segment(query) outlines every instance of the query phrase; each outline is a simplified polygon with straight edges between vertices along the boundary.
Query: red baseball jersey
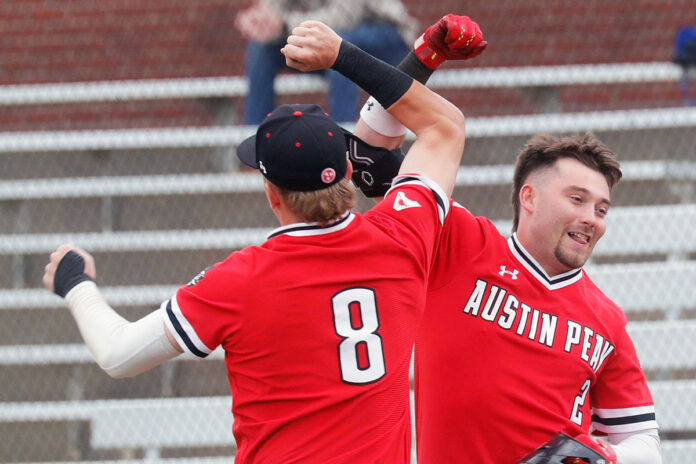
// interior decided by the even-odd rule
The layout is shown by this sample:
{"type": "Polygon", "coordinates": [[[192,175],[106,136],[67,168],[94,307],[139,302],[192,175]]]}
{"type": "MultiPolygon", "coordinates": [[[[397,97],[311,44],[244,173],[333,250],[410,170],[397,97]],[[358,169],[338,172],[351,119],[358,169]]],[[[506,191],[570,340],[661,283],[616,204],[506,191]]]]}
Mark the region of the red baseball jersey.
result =
{"type": "Polygon", "coordinates": [[[455,203],[447,219],[431,276],[426,309],[416,342],[416,369],[415,384],[418,463],[423,464],[462,462],[484,464],[512,464],[560,432],[573,436],[593,429],[602,433],[633,432],[657,427],[653,402],[633,345],[625,329],[627,319],[623,311],[601,292],[581,268],[550,277],[520,243],[515,234],[507,240],[488,219],[475,217],[455,203]]]}
{"type": "Polygon", "coordinates": [[[233,431],[238,447],[235,463],[409,463],[411,437],[408,370],[417,327],[424,309],[428,274],[449,205],[447,197],[438,186],[423,177],[398,177],[384,200],[364,215],[348,213],[339,221],[325,228],[315,224],[294,224],[276,229],[263,245],[249,247],[230,255],[163,304],[169,329],[186,351],[203,358],[219,345],[223,347],[232,397],[233,431]]]}

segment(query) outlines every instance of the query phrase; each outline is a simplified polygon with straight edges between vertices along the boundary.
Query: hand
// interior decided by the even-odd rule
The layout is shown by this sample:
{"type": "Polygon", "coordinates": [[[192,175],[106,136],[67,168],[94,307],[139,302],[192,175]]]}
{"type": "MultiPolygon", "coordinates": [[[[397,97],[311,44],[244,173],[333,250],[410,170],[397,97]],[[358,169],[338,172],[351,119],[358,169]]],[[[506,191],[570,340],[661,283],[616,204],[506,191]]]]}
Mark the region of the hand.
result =
{"type": "Polygon", "coordinates": [[[478,24],[466,16],[448,14],[432,25],[417,39],[414,45],[416,55],[425,65],[434,70],[446,60],[464,60],[476,57],[486,48],[487,42],[483,40],[483,35],[478,24]]]}
{"type": "Polygon", "coordinates": [[[617,460],[617,457],[615,452],[610,444],[604,441],[596,439],[589,435],[583,434],[574,437],[574,439],[590,448],[601,455],[606,459],[608,464],[616,464],[617,460]]]}
{"type": "Polygon", "coordinates": [[[318,21],[304,21],[298,27],[294,28],[287,40],[287,44],[280,51],[286,56],[286,65],[304,72],[331,68],[336,60],[342,40],[331,28],[318,21]]]}
{"type": "Polygon", "coordinates": [[[258,4],[240,12],[235,19],[235,25],[244,38],[258,42],[268,42],[281,36],[284,28],[284,22],[277,12],[262,4],[258,4]]]}
{"type": "Polygon", "coordinates": [[[84,260],[84,273],[94,281],[96,278],[96,267],[93,257],[85,251],[70,244],[65,244],[58,247],[54,252],[50,253],[49,262],[45,267],[45,270],[42,281],[45,288],[53,292],[55,291],[55,277],[56,271],[61,261],[68,252],[72,251],[80,255],[84,260]]]}

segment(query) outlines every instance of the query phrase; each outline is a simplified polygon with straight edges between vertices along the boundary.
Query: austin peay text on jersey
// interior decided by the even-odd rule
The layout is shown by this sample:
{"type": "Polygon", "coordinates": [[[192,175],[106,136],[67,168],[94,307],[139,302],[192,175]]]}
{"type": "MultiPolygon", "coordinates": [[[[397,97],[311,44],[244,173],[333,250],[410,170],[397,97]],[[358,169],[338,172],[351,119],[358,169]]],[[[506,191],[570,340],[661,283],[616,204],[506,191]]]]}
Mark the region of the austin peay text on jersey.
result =
{"type": "Polygon", "coordinates": [[[536,343],[552,348],[561,346],[566,353],[578,353],[581,359],[588,364],[593,371],[597,372],[614,348],[607,338],[591,327],[585,326],[568,319],[565,324],[567,329],[564,337],[557,337],[558,331],[558,316],[533,308],[521,301],[506,289],[478,278],[464,308],[463,313],[497,325],[501,330],[505,330],[536,343]]]}

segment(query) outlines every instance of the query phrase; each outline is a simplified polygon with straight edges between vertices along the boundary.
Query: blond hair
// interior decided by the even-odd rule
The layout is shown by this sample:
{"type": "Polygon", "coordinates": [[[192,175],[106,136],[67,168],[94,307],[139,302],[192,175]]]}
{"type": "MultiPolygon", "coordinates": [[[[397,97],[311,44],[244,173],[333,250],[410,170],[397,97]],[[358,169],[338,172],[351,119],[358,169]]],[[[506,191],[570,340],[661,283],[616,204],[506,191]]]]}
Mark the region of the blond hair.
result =
{"type": "Polygon", "coordinates": [[[314,191],[304,192],[287,190],[274,185],[283,199],[287,207],[291,211],[305,222],[317,222],[322,225],[326,225],[342,216],[346,211],[351,210],[355,207],[355,190],[348,178],[345,178],[335,184],[327,188],[314,191]]]}

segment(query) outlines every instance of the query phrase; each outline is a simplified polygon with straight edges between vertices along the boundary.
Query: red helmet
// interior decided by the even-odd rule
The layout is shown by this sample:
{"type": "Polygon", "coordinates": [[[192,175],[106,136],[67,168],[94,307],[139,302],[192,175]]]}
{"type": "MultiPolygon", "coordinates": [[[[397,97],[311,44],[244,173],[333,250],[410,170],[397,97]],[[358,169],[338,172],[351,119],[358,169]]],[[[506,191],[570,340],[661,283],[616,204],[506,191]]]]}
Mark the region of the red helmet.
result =
{"type": "Polygon", "coordinates": [[[517,464],[616,464],[597,451],[565,434],[560,433],[533,452],[521,459],[517,464]]]}

